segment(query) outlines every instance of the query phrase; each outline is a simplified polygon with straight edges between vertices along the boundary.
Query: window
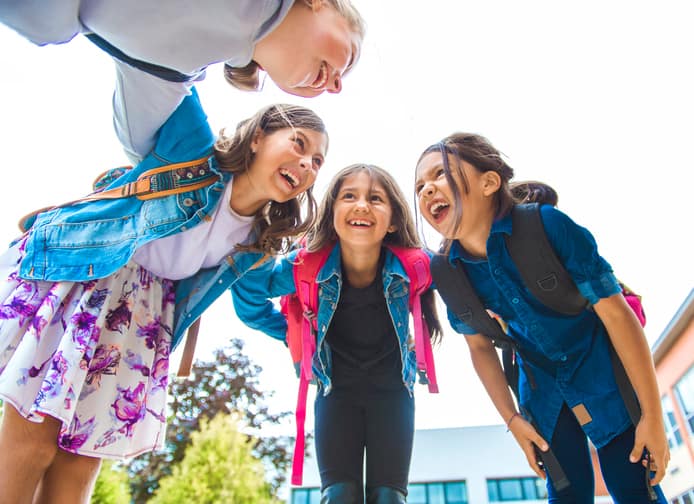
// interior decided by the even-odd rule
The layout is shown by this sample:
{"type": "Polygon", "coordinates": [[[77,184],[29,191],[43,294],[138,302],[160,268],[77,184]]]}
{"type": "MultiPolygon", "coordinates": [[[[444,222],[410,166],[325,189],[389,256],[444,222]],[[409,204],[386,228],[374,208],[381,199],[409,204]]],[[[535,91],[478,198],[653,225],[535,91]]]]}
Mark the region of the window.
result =
{"type": "Polygon", "coordinates": [[[691,367],[677,383],[674,388],[676,394],[684,416],[689,429],[690,433],[694,434],[694,367],[691,367]]]}
{"type": "Polygon", "coordinates": [[[691,489],[676,497],[671,500],[671,504],[694,504],[694,488],[691,489]]]}
{"type": "Polygon", "coordinates": [[[320,488],[297,488],[292,490],[292,495],[291,504],[320,504],[320,488]]]}
{"type": "Polygon", "coordinates": [[[458,481],[454,482],[439,482],[410,484],[408,487],[408,496],[407,500],[409,504],[468,504],[466,486],[465,481],[458,481]]]}
{"type": "Polygon", "coordinates": [[[487,480],[488,496],[490,502],[516,501],[525,500],[542,500],[547,499],[547,494],[545,484],[541,479],[534,477],[529,477],[525,478],[514,478],[492,479],[487,480]]]}
{"type": "Polygon", "coordinates": [[[663,412],[666,433],[670,449],[682,445],[683,441],[679,426],[676,421],[672,401],[669,395],[664,395],[661,400],[663,412]]]}

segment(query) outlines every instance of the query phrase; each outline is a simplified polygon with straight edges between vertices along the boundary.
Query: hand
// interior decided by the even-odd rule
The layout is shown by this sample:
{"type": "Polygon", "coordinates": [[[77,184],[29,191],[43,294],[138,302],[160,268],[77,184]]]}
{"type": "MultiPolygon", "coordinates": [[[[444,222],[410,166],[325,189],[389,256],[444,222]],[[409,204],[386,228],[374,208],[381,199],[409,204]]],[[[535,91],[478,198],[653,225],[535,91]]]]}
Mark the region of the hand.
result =
{"type": "Polygon", "coordinates": [[[636,427],[635,434],[635,440],[633,448],[629,456],[630,462],[635,463],[641,461],[644,466],[654,474],[650,481],[651,485],[656,485],[662,480],[666,473],[667,466],[670,459],[669,447],[667,441],[662,420],[652,419],[644,414],[636,427]],[[644,450],[647,450],[648,454],[644,459],[644,450]]]}
{"type": "Polygon", "coordinates": [[[520,416],[516,416],[509,425],[509,429],[523,451],[530,467],[536,474],[539,478],[546,479],[546,474],[538,459],[536,451],[536,447],[543,451],[550,449],[548,444],[533,427],[530,423],[520,416]]]}

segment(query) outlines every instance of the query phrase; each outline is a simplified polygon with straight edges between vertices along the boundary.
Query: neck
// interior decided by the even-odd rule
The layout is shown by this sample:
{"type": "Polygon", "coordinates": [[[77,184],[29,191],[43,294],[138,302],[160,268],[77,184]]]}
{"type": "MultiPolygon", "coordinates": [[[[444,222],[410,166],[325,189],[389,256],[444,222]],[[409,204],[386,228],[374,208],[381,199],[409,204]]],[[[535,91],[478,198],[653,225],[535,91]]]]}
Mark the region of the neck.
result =
{"type": "Polygon", "coordinates": [[[381,245],[374,246],[367,249],[352,246],[341,242],[340,246],[342,266],[348,281],[353,287],[362,288],[371,284],[375,279],[378,273],[378,265],[381,252],[381,245]]]}
{"type": "Polygon", "coordinates": [[[269,198],[263,198],[260,191],[255,187],[252,180],[247,172],[240,172],[233,175],[232,187],[229,204],[233,211],[242,216],[249,216],[253,215],[265,205],[269,202],[269,198]]]}
{"type": "Polygon", "coordinates": [[[487,243],[495,215],[490,211],[480,215],[472,216],[468,225],[464,222],[454,239],[456,239],[465,250],[468,253],[476,257],[487,258],[487,243]]]}

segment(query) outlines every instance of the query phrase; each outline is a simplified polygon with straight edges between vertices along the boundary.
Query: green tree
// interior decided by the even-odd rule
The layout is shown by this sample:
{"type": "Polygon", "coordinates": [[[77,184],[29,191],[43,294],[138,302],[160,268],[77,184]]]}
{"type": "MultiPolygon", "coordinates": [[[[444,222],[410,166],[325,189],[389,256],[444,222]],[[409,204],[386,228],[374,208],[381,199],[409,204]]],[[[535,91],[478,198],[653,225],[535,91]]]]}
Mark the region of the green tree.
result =
{"type": "Polygon", "coordinates": [[[129,504],[131,500],[128,483],[128,475],[126,470],[113,461],[105,460],[103,464],[95,484],[95,488],[91,500],[91,504],[129,504]]]}
{"type": "Polygon", "coordinates": [[[200,431],[191,434],[192,443],[186,448],[183,460],[174,467],[171,475],[163,478],[153,498],[148,502],[152,504],[211,504],[224,503],[247,504],[264,504],[279,503],[272,496],[271,485],[265,480],[263,465],[254,455],[245,435],[238,431],[237,422],[231,414],[219,414],[211,420],[201,419],[200,431]]]}
{"type": "Polygon", "coordinates": [[[219,413],[230,413],[237,410],[242,415],[248,442],[255,456],[265,464],[273,492],[277,491],[285,479],[291,460],[292,439],[285,437],[260,437],[260,428],[269,424],[277,424],[290,413],[272,414],[264,403],[271,394],[260,390],[258,379],[261,368],[253,364],[243,352],[243,341],[234,338],[229,346],[215,351],[213,360],[207,361],[195,361],[190,378],[173,379],[169,388],[170,404],[165,451],[141,455],[132,461],[128,470],[131,480],[131,491],[134,503],[143,504],[154,494],[160,480],[171,473],[173,465],[181,460],[190,442],[191,434],[199,429],[201,420],[213,418],[219,413]]]}

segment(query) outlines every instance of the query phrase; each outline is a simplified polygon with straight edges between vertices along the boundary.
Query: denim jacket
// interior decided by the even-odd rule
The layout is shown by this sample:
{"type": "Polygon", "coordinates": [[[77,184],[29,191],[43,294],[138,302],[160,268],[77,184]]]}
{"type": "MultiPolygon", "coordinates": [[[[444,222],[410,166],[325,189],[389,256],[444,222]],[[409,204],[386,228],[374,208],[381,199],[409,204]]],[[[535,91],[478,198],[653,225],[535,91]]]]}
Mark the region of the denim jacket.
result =
{"type": "MultiPolygon", "coordinates": [[[[277,339],[286,340],[286,320],[269,299],[296,292],[293,272],[295,259],[298,251],[294,251],[286,257],[277,259],[273,268],[264,267],[251,271],[232,286],[234,305],[240,319],[253,329],[260,330],[277,339]]],[[[414,350],[409,337],[409,279],[401,263],[391,251],[387,251],[382,273],[384,294],[389,313],[397,335],[401,357],[403,384],[412,395],[416,372],[416,362],[414,350]]],[[[337,243],[317,277],[319,288],[319,304],[317,316],[318,329],[316,351],[313,360],[312,370],[325,395],[331,392],[332,357],[329,345],[326,341],[326,334],[338,304],[343,281],[341,263],[340,247],[337,243]]]]}
{"type": "MultiPolygon", "coordinates": [[[[26,237],[25,256],[20,266],[20,276],[27,280],[58,281],[87,281],[111,275],[129,261],[137,248],[153,240],[186,230],[198,224],[216,208],[231,176],[228,172],[222,172],[211,154],[214,138],[195,90],[190,94],[159,130],[156,146],[139,164],[105,188],[118,187],[134,180],[145,171],[168,164],[189,161],[208,156],[210,169],[219,176],[219,180],[207,187],[174,195],[147,200],[142,200],[132,197],[109,200],[98,200],[57,208],[38,215],[26,237]]],[[[184,330],[230,285],[261,259],[261,254],[236,253],[216,268],[201,270],[192,277],[178,282],[176,289],[176,308],[173,347],[179,342],[184,330]]]]}

